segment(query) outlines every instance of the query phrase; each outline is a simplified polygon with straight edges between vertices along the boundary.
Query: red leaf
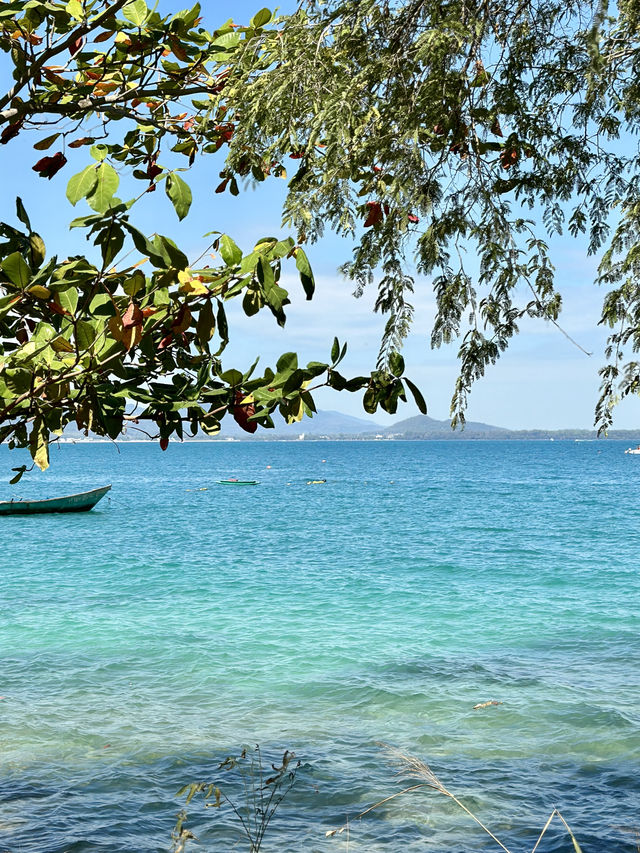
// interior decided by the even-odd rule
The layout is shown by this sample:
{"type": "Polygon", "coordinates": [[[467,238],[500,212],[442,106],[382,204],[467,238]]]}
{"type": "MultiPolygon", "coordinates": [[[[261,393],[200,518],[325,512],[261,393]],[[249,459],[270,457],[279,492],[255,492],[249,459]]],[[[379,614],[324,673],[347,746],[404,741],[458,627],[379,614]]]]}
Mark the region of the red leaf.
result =
{"type": "Polygon", "coordinates": [[[17,135],[22,127],[24,120],[23,118],[18,121],[10,124],[5,127],[0,135],[0,144],[5,144],[17,135]]]}
{"type": "Polygon", "coordinates": [[[257,429],[258,425],[256,421],[249,421],[249,419],[255,412],[255,405],[252,403],[242,405],[245,394],[238,389],[235,393],[233,411],[233,417],[237,424],[245,431],[249,433],[255,433],[257,429]]]}
{"type": "Polygon", "coordinates": [[[152,180],[163,172],[163,168],[156,165],[155,159],[149,161],[146,173],[150,180],[152,180]]]}
{"type": "Polygon", "coordinates": [[[408,214],[408,221],[415,224],[419,222],[419,218],[414,214],[408,214]]]}
{"type": "Polygon", "coordinates": [[[224,179],[218,186],[215,191],[215,193],[219,194],[224,192],[229,181],[229,179],[224,179]]]}
{"type": "Polygon", "coordinates": [[[142,311],[139,306],[132,302],[131,302],[122,317],[122,324],[125,329],[142,325],[144,317],[142,311]]]}
{"type": "Polygon", "coordinates": [[[514,165],[518,162],[519,156],[519,152],[514,148],[508,148],[501,151],[500,156],[500,162],[503,168],[507,169],[514,165]]]}
{"type": "Polygon", "coordinates": [[[69,49],[70,55],[73,57],[82,47],[84,43],[84,37],[79,37],[70,45],[69,49]]]}
{"type": "Polygon", "coordinates": [[[170,333],[163,338],[160,342],[158,346],[158,350],[162,350],[170,346],[173,340],[173,334],[170,333]]]}
{"type": "Polygon", "coordinates": [[[69,143],[67,147],[74,149],[79,148],[85,145],[92,144],[96,141],[94,137],[83,137],[73,141],[69,143]]]}
{"type": "Polygon", "coordinates": [[[160,439],[160,447],[162,451],[166,451],[168,447],[169,443],[169,439],[165,437],[160,439]]]}
{"type": "Polygon", "coordinates": [[[172,334],[180,334],[187,330],[192,320],[192,315],[186,303],[183,303],[180,307],[178,312],[171,326],[172,334]]]}
{"type": "Polygon", "coordinates": [[[235,126],[231,123],[224,124],[215,126],[214,130],[219,134],[219,139],[225,142],[229,142],[233,136],[235,131],[235,126]]]}
{"type": "Polygon", "coordinates": [[[39,173],[40,177],[45,177],[50,179],[66,164],[67,160],[62,152],[58,152],[52,156],[46,156],[40,159],[32,168],[35,171],[39,173]]]}
{"type": "Polygon", "coordinates": [[[381,203],[379,202],[370,201],[366,203],[369,209],[368,213],[363,226],[368,227],[375,225],[383,220],[383,212],[381,203]]]}
{"type": "Polygon", "coordinates": [[[55,301],[48,302],[48,308],[55,313],[62,316],[71,316],[69,311],[65,309],[55,301]]]}

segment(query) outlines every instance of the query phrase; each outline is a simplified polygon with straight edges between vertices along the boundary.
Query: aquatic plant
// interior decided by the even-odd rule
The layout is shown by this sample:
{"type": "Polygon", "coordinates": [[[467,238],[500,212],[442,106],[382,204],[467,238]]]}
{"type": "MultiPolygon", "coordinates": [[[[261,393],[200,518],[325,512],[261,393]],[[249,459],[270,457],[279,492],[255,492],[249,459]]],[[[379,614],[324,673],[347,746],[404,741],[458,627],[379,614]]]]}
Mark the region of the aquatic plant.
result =
{"type": "MultiPolygon", "coordinates": [[[[212,782],[208,783],[196,782],[185,785],[177,792],[177,796],[186,795],[185,807],[198,795],[203,795],[205,808],[221,809],[225,804],[232,810],[249,844],[249,853],[258,853],[267,829],[278,808],[295,783],[300,761],[295,761],[295,753],[288,750],[284,752],[280,766],[273,764],[265,768],[262,752],[258,744],[253,750],[243,749],[239,757],[228,757],[218,765],[218,770],[226,772],[235,771],[241,786],[240,800],[229,794],[224,783],[212,782]]],[[[172,834],[173,853],[183,853],[188,842],[197,838],[185,825],[188,817],[184,808],[180,813],[172,834]]]]}

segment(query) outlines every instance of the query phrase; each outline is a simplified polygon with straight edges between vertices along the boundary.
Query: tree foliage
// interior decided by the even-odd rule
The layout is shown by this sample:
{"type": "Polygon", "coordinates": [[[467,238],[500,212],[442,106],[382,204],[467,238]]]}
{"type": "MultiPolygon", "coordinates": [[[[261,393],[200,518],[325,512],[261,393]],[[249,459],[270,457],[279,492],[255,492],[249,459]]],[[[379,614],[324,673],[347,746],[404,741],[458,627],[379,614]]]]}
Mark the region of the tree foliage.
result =
{"type": "Polygon", "coordinates": [[[395,0],[307,0],[294,14],[278,18],[263,8],[244,26],[228,21],[214,29],[198,5],[170,16],[137,0],[13,0],[0,8],[0,48],[10,60],[14,80],[0,99],[0,143],[9,147],[37,137],[33,168],[44,181],[66,173],[69,148],[87,152],[86,166],[68,178],[67,199],[92,209],[71,222],[93,242],[95,251],[64,259],[48,253],[19,198],[15,218],[0,225],[0,440],[29,448],[38,465],[46,467],[49,440],[69,423],[115,438],[131,420],[151,420],[164,448],[171,434],[215,432],[228,412],[247,430],[270,425],[277,410],[290,422],[314,411],[312,389],[325,383],[339,390],[364,390],[364,409],[394,411],[409,389],[423,411],[425,401],[404,374],[400,348],[412,321],[413,264],[431,282],[438,306],[431,337],[433,347],[459,340],[460,373],[452,401],[453,420],[462,420],[471,384],[501,355],[526,315],[557,323],[561,304],[546,239],[563,230],[588,236],[589,252],[601,254],[599,281],[608,287],[601,320],[612,328],[596,420],[606,429],[616,399],[640,388],[639,180],[636,132],[639,112],[637,2],[620,2],[612,13],[601,3],[554,0],[395,0]],[[303,246],[318,239],[327,226],[355,240],[353,256],[342,268],[359,293],[376,283],[376,309],[388,317],[377,364],[369,376],[348,380],[335,370],[346,349],[336,341],[329,359],[300,366],[294,353],[283,354],[273,369],[231,368],[221,362],[228,339],[225,305],[237,296],[249,317],[266,308],[282,326],[289,295],[280,282],[282,265],[295,263],[306,298],[313,296],[314,278],[303,246]],[[191,259],[168,236],[143,234],[134,224],[135,200],[162,187],[180,220],[188,216],[192,199],[186,173],[197,159],[220,151],[226,157],[214,193],[238,195],[243,185],[278,177],[289,181],[283,221],[295,231],[295,239],[264,238],[246,255],[221,228],[202,257],[191,259]],[[117,197],[134,182],[140,188],[131,200],[117,197]]]}
{"type": "Polygon", "coordinates": [[[637,2],[621,2],[609,13],[606,3],[556,0],[445,0],[333,0],[306,3],[276,29],[261,34],[261,50],[228,90],[229,118],[237,122],[224,179],[244,171],[248,151],[268,159],[297,158],[298,168],[290,181],[284,219],[298,230],[298,239],[316,240],[327,225],[356,240],[353,256],[342,268],[359,292],[376,281],[377,309],[389,315],[378,364],[384,369],[411,327],[413,281],[407,271],[412,264],[431,281],[438,306],[430,340],[434,348],[458,339],[460,371],[452,401],[453,419],[462,421],[470,387],[504,351],[523,317],[537,317],[557,325],[563,297],[555,285],[547,238],[566,230],[601,257],[599,282],[611,288],[604,298],[602,321],[613,329],[595,418],[600,429],[609,427],[616,399],[640,388],[640,364],[635,360],[640,342],[640,292],[638,285],[640,182],[637,131],[639,115],[638,64],[640,60],[637,2]],[[622,348],[631,350],[633,358],[625,364],[622,348]]]}
{"type": "MultiPolygon", "coordinates": [[[[316,287],[309,261],[300,243],[265,236],[246,255],[227,234],[212,231],[210,247],[197,259],[191,259],[168,236],[143,234],[133,222],[135,200],[162,186],[179,219],[187,217],[193,195],[182,173],[200,156],[215,152],[232,139],[236,126],[226,119],[224,88],[273,17],[267,9],[260,10],[245,27],[228,22],[210,33],[201,25],[200,6],[164,18],[140,0],[5,3],[0,11],[0,48],[9,54],[14,68],[12,88],[0,99],[1,144],[17,144],[38,130],[36,173],[52,180],[66,165],[68,149],[86,149],[90,162],[68,181],[67,196],[72,206],[85,201],[93,211],[73,220],[70,227],[82,229],[97,249],[92,255],[50,256],[19,198],[15,221],[0,223],[0,398],[0,439],[13,447],[28,447],[36,464],[47,467],[49,440],[72,421],[85,430],[116,438],[126,424],[152,421],[164,449],[172,433],[182,438],[184,429],[215,433],[228,412],[248,432],[271,425],[276,410],[290,423],[316,411],[312,391],[320,385],[349,390],[366,389],[369,409],[381,404],[391,412],[405,396],[401,358],[391,369],[348,380],[336,370],[347,349],[335,341],[329,360],[300,365],[295,353],[285,353],[274,366],[257,375],[255,366],[239,369],[221,363],[229,337],[225,307],[231,298],[239,298],[247,316],[266,308],[284,326],[289,295],[280,280],[282,264],[295,263],[305,295],[310,300],[316,287]],[[125,202],[116,195],[122,178],[140,182],[137,196],[125,202]],[[168,168],[162,157],[181,155],[184,165],[168,168]],[[202,262],[214,252],[215,264],[202,262]]],[[[263,160],[252,171],[257,178],[284,170],[263,160]]],[[[229,190],[239,192],[235,177],[229,190]]]]}

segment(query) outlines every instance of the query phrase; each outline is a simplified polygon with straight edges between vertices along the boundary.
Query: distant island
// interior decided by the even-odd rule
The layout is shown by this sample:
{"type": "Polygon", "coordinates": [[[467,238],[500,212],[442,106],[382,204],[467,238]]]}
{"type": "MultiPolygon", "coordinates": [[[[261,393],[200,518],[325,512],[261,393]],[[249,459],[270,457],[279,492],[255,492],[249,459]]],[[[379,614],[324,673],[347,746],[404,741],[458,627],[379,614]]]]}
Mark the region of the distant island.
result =
{"type": "MultiPolygon", "coordinates": [[[[343,414],[335,411],[320,411],[312,418],[305,418],[300,422],[292,424],[278,423],[274,430],[258,430],[253,436],[241,430],[230,417],[224,420],[221,433],[214,436],[199,435],[195,438],[185,437],[185,441],[311,441],[334,440],[348,441],[437,440],[457,441],[464,440],[570,440],[579,441],[606,440],[605,436],[598,439],[595,430],[575,429],[553,430],[536,429],[526,430],[511,430],[479,422],[468,421],[463,429],[452,430],[450,420],[438,420],[425,415],[419,415],[399,421],[389,426],[382,426],[374,421],[343,414]]],[[[625,440],[631,443],[640,443],[640,429],[634,430],[611,430],[607,436],[609,440],[625,440]]],[[[65,431],[62,441],[68,442],[100,440],[70,427],[65,431]]],[[[132,427],[118,441],[143,441],[143,435],[132,427]]]]}

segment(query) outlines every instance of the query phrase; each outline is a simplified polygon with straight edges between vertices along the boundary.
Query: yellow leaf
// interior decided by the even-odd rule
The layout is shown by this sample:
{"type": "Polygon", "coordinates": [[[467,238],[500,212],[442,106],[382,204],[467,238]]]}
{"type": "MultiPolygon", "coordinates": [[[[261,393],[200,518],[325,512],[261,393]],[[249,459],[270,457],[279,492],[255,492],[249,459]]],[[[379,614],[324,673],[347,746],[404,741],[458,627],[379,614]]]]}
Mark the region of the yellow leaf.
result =
{"type": "Polygon", "coordinates": [[[75,351],[73,346],[65,337],[59,336],[51,341],[51,345],[55,352],[65,352],[69,353],[75,351]]]}
{"type": "Polygon", "coordinates": [[[31,455],[36,465],[43,471],[49,467],[49,432],[44,422],[39,416],[34,420],[31,433],[29,437],[29,446],[31,455]]]}
{"type": "Polygon", "coordinates": [[[122,337],[122,341],[128,351],[130,350],[140,342],[143,333],[142,329],[142,325],[137,325],[125,329],[122,337]]]}
{"type": "Polygon", "coordinates": [[[291,424],[292,423],[301,421],[305,413],[304,404],[300,396],[297,400],[292,402],[291,408],[287,414],[286,419],[287,423],[291,424]]]}
{"type": "Polygon", "coordinates": [[[185,293],[191,293],[195,295],[205,295],[209,293],[208,289],[202,282],[197,279],[192,279],[181,284],[178,291],[185,293]]]}
{"type": "Polygon", "coordinates": [[[111,335],[116,341],[122,342],[123,338],[124,329],[120,315],[114,316],[109,319],[108,324],[111,335]]]}
{"type": "Polygon", "coordinates": [[[38,298],[43,299],[47,299],[51,297],[51,292],[48,288],[41,285],[31,285],[27,290],[28,293],[38,298]]]}

